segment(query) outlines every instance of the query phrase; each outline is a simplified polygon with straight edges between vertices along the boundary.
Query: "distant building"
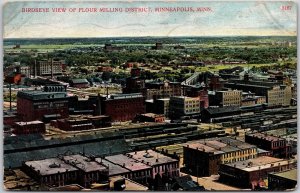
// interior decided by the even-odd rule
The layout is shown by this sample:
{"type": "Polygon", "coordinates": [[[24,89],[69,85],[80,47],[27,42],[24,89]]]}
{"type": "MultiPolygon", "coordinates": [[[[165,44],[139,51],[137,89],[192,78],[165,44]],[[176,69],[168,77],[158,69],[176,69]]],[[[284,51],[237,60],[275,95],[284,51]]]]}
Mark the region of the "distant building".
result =
{"type": "Polygon", "coordinates": [[[179,160],[174,159],[159,153],[152,150],[147,150],[145,151],[132,152],[128,154],[134,159],[137,160],[150,166],[151,166],[152,170],[151,174],[153,179],[158,175],[161,177],[165,176],[170,178],[179,176],[179,160]]]}
{"type": "Polygon", "coordinates": [[[279,82],[273,81],[274,82],[269,81],[255,80],[250,80],[246,77],[244,80],[232,79],[230,79],[228,83],[225,84],[225,87],[233,89],[236,89],[241,90],[245,92],[251,92],[256,94],[257,95],[266,97],[266,102],[269,104],[267,105],[273,107],[280,106],[289,106],[291,103],[292,95],[292,91],[291,86],[285,85],[279,82]]]}
{"type": "Polygon", "coordinates": [[[58,60],[50,59],[52,60],[44,60],[38,61],[34,64],[31,67],[31,75],[36,76],[46,76],[50,77],[52,75],[62,75],[62,61],[58,60]]]}
{"type": "Polygon", "coordinates": [[[79,119],[59,119],[55,121],[55,124],[52,123],[51,125],[62,130],[69,131],[74,131],[89,130],[94,128],[93,124],[88,120],[86,119],[81,118],[79,119]]]}
{"type": "Polygon", "coordinates": [[[142,93],[145,87],[145,80],[144,80],[140,78],[141,74],[141,69],[139,68],[132,68],[131,71],[131,77],[126,78],[126,85],[124,89],[123,88],[123,93],[142,93]]]}
{"type": "Polygon", "coordinates": [[[78,168],[78,179],[79,184],[85,187],[89,187],[94,183],[99,183],[108,182],[108,170],[107,166],[104,165],[98,162],[97,162],[95,157],[87,157],[83,155],[77,154],[78,155],[73,155],[63,156],[61,159],[66,163],[74,167],[78,168]]]}
{"type": "Polygon", "coordinates": [[[239,107],[235,106],[230,106],[226,107],[210,107],[201,111],[201,121],[204,122],[208,123],[211,122],[215,122],[215,118],[230,116],[236,115],[240,115],[241,113],[241,111],[239,107]]]}
{"type": "Polygon", "coordinates": [[[107,156],[104,159],[111,163],[106,163],[110,165],[114,164],[117,165],[122,168],[125,168],[127,171],[119,175],[123,175],[128,178],[135,181],[140,183],[145,184],[150,180],[148,179],[152,179],[152,170],[151,166],[150,166],[145,163],[142,163],[139,159],[138,161],[132,158],[133,157],[129,154],[124,155],[122,154],[117,154],[119,155],[107,156]]]}
{"type": "Polygon", "coordinates": [[[178,82],[170,82],[164,81],[166,82],[154,82],[146,83],[145,86],[144,95],[146,98],[146,100],[153,99],[164,98],[174,96],[181,96],[181,84],[178,82]]]}
{"type": "Polygon", "coordinates": [[[141,114],[136,116],[135,119],[136,122],[159,122],[161,123],[165,121],[165,116],[161,114],[147,113],[145,114],[141,114]]]}
{"type": "Polygon", "coordinates": [[[170,99],[168,98],[164,98],[160,99],[154,100],[152,104],[151,105],[152,109],[153,108],[152,112],[158,114],[164,114],[167,118],[169,115],[169,105],[170,99]]]}
{"type": "Polygon", "coordinates": [[[175,96],[170,98],[169,107],[169,117],[172,118],[178,118],[191,115],[198,114],[200,113],[200,98],[198,97],[191,97],[179,96],[175,96]]]}
{"type": "Polygon", "coordinates": [[[133,120],[136,116],[136,115],[145,113],[144,96],[143,98],[142,94],[137,93],[133,93],[131,94],[115,94],[105,98],[101,103],[102,114],[106,115],[111,117],[112,121],[126,121],[133,120]]]}
{"type": "Polygon", "coordinates": [[[68,109],[68,105],[67,94],[63,86],[45,86],[44,91],[19,91],[17,94],[17,111],[18,115],[22,121],[30,121],[41,120],[48,121],[52,119],[65,118],[69,115],[68,109]]]}
{"type": "Polygon", "coordinates": [[[22,76],[20,73],[14,72],[10,74],[5,77],[4,82],[12,84],[17,84],[18,86],[21,82],[22,76]]]}
{"type": "Polygon", "coordinates": [[[110,52],[111,51],[116,51],[121,50],[121,47],[118,47],[113,45],[109,43],[106,43],[104,46],[104,51],[110,52]]]}
{"type": "Polygon", "coordinates": [[[257,148],[253,145],[251,145],[241,141],[226,137],[212,139],[204,140],[200,140],[196,142],[191,143],[187,143],[187,144],[183,146],[184,165],[195,175],[202,176],[208,176],[217,174],[219,169],[219,165],[223,163],[232,163],[237,161],[250,159],[257,157],[257,148]]]}
{"type": "Polygon", "coordinates": [[[208,108],[209,106],[209,97],[208,93],[207,88],[206,86],[202,87],[203,86],[196,86],[192,85],[194,86],[189,86],[184,88],[184,96],[193,97],[199,97],[200,99],[200,109],[208,108]]]}
{"type": "Polygon", "coordinates": [[[51,186],[62,186],[70,184],[76,183],[78,182],[79,174],[79,169],[66,163],[62,160],[58,158],[50,158],[48,159],[33,161],[28,161],[24,162],[22,166],[22,170],[28,175],[34,179],[40,184],[45,184],[51,186]]]}
{"type": "Polygon", "coordinates": [[[209,105],[212,106],[218,106],[222,107],[229,106],[241,106],[242,91],[236,90],[225,90],[221,91],[216,91],[213,96],[211,93],[209,96],[209,105]]]}
{"type": "Polygon", "coordinates": [[[280,172],[269,173],[268,176],[268,190],[273,191],[279,191],[294,190],[297,186],[297,169],[292,169],[292,170],[280,172]]]}
{"type": "Polygon", "coordinates": [[[90,84],[87,80],[88,79],[73,79],[70,81],[70,85],[71,87],[80,88],[87,88],[91,85],[90,84]]]}
{"type": "Polygon", "coordinates": [[[158,42],[154,45],[156,46],[152,46],[152,49],[159,50],[163,48],[163,44],[160,42],[158,42]]]}
{"type": "Polygon", "coordinates": [[[43,133],[45,133],[46,132],[45,125],[43,122],[39,121],[33,121],[29,122],[16,122],[13,126],[13,133],[17,135],[26,134],[43,133]]]}
{"type": "Polygon", "coordinates": [[[176,45],[175,44],[174,49],[185,49],[185,47],[181,45],[176,45]]]}
{"type": "Polygon", "coordinates": [[[225,81],[218,76],[217,75],[213,75],[210,79],[209,84],[209,89],[214,91],[221,90],[225,87],[224,86],[225,81]]]}
{"type": "Polygon", "coordinates": [[[270,151],[272,154],[272,156],[282,158],[287,158],[291,156],[291,148],[287,143],[286,139],[279,137],[261,133],[256,132],[258,133],[247,133],[245,136],[245,142],[255,145],[262,149],[270,151]]]}
{"type": "Polygon", "coordinates": [[[296,166],[296,162],[289,160],[280,159],[272,157],[263,156],[252,159],[228,164],[221,164],[219,169],[220,181],[224,183],[230,184],[244,188],[248,188],[255,189],[258,184],[263,180],[268,179],[268,173],[273,172],[285,171],[293,168],[296,166]]]}
{"type": "Polygon", "coordinates": [[[113,68],[109,66],[99,66],[97,69],[98,72],[112,72],[113,70],[113,68]]]}

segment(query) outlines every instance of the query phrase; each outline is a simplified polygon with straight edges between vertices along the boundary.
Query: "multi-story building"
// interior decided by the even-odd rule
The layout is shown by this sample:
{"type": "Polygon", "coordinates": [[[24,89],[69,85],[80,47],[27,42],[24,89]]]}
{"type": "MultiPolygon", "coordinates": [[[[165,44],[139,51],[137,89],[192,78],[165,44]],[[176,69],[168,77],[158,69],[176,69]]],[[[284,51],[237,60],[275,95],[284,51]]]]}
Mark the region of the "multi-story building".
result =
{"type": "Polygon", "coordinates": [[[129,171],[124,174],[130,179],[136,181],[143,184],[147,183],[148,180],[152,178],[152,170],[151,166],[136,160],[132,158],[133,156],[129,154],[124,155],[122,154],[117,154],[119,155],[107,156],[106,155],[105,160],[109,161],[111,163],[119,166],[129,171]]]}
{"type": "Polygon", "coordinates": [[[291,87],[289,86],[282,85],[278,86],[274,86],[272,89],[268,90],[267,100],[268,104],[268,106],[288,106],[291,104],[292,94],[291,87]]]}
{"type": "Polygon", "coordinates": [[[241,106],[242,92],[243,91],[235,90],[224,90],[222,91],[216,91],[214,95],[209,95],[209,102],[210,106],[222,106],[220,107],[229,106],[241,106]]]}
{"type": "Polygon", "coordinates": [[[160,99],[154,100],[153,105],[154,109],[153,107],[153,112],[157,114],[164,114],[167,118],[169,115],[169,105],[170,99],[168,98],[162,98],[164,99],[160,99]]]}
{"type": "Polygon", "coordinates": [[[172,118],[179,118],[183,116],[186,116],[200,113],[200,98],[198,97],[191,97],[179,96],[175,96],[170,98],[169,107],[169,117],[172,118]]]}
{"type": "Polygon", "coordinates": [[[256,158],[238,162],[225,164],[221,164],[218,172],[220,176],[219,180],[224,183],[231,184],[235,186],[238,186],[242,188],[248,188],[255,189],[258,184],[262,181],[267,179],[268,173],[273,172],[285,171],[291,169],[295,167],[296,163],[295,161],[289,160],[280,159],[272,157],[265,156],[261,156],[256,158]]]}
{"type": "Polygon", "coordinates": [[[35,62],[35,64],[31,66],[31,74],[35,76],[46,76],[57,75],[61,75],[62,73],[62,63],[60,60],[56,60],[53,59],[49,60],[43,60],[35,62]]]}
{"type": "Polygon", "coordinates": [[[233,89],[236,89],[241,90],[245,92],[251,92],[256,94],[257,95],[266,97],[266,102],[269,104],[267,105],[272,107],[276,106],[288,106],[291,104],[292,94],[292,90],[291,86],[287,85],[283,85],[282,83],[275,81],[272,82],[270,81],[247,80],[249,79],[242,80],[232,79],[227,83],[226,82],[225,87],[233,89]]]}
{"type": "Polygon", "coordinates": [[[203,86],[191,85],[193,86],[188,85],[190,86],[186,86],[182,89],[184,89],[184,96],[193,97],[200,97],[200,109],[208,108],[209,106],[209,97],[208,92],[206,86],[202,87],[203,86]]]}
{"type": "Polygon", "coordinates": [[[101,103],[101,109],[102,114],[106,115],[111,117],[112,121],[127,121],[132,120],[139,114],[144,114],[145,112],[144,98],[142,94],[137,93],[134,93],[130,94],[117,94],[111,95],[103,100],[101,103]]]}
{"type": "Polygon", "coordinates": [[[43,184],[53,186],[62,186],[70,184],[77,183],[78,182],[79,172],[78,168],[66,163],[62,160],[58,158],[50,158],[48,159],[32,161],[28,161],[24,162],[22,166],[22,170],[28,175],[34,179],[40,184],[43,184]]]}
{"type": "Polygon", "coordinates": [[[61,157],[62,160],[66,163],[72,166],[77,168],[79,170],[78,173],[79,179],[78,177],[79,184],[85,187],[89,187],[94,183],[99,183],[108,182],[108,175],[108,170],[107,166],[97,162],[95,157],[87,157],[83,155],[79,154],[75,155],[70,155],[61,157]]]}
{"type": "Polygon", "coordinates": [[[221,90],[225,87],[224,86],[225,81],[218,76],[216,75],[214,75],[210,78],[209,85],[210,90],[217,91],[217,90],[221,90]]]}
{"type": "Polygon", "coordinates": [[[159,153],[152,150],[147,150],[145,151],[140,151],[128,153],[128,155],[132,158],[136,160],[151,166],[152,169],[151,174],[153,179],[155,179],[157,175],[170,177],[170,178],[179,176],[179,160],[177,160],[159,153]]]}
{"type": "Polygon", "coordinates": [[[292,169],[292,170],[277,172],[269,173],[268,176],[268,190],[273,191],[280,191],[293,190],[296,188],[297,184],[297,169],[292,169]]]}
{"type": "Polygon", "coordinates": [[[245,142],[255,145],[260,148],[271,152],[274,157],[285,158],[291,157],[290,156],[291,152],[291,148],[288,144],[286,139],[284,138],[279,137],[266,134],[257,132],[255,133],[247,133],[245,136],[245,142]]]}
{"type": "Polygon", "coordinates": [[[187,168],[191,170],[194,175],[203,176],[208,176],[212,175],[217,174],[219,169],[219,165],[225,163],[232,163],[237,161],[250,159],[257,157],[257,150],[256,146],[248,144],[238,140],[231,138],[225,137],[220,138],[203,140],[191,143],[188,143],[183,146],[184,161],[183,162],[187,168]]]}
{"type": "Polygon", "coordinates": [[[17,94],[17,111],[18,115],[22,121],[46,120],[52,119],[65,118],[69,116],[68,109],[68,105],[67,94],[63,86],[45,86],[44,91],[36,91],[38,90],[30,91],[19,91],[17,94]]]}
{"type": "Polygon", "coordinates": [[[164,98],[174,96],[180,96],[181,94],[181,84],[178,82],[170,82],[164,81],[166,82],[153,82],[147,83],[145,84],[145,88],[143,93],[146,99],[146,100],[160,98],[164,98]]]}

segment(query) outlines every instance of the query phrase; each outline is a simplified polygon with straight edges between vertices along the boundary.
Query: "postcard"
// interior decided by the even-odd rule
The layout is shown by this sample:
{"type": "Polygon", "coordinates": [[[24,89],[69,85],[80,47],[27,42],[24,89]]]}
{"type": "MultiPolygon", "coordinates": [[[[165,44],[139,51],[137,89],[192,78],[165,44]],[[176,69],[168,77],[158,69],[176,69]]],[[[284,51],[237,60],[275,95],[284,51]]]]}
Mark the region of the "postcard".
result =
{"type": "Polygon", "coordinates": [[[297,4],[292,1],[96,1],[8,1],[3,4],[3,155],[4,177],[3,186],[6,191],[220,191],[293,191],[297,186],[297,4]]]}

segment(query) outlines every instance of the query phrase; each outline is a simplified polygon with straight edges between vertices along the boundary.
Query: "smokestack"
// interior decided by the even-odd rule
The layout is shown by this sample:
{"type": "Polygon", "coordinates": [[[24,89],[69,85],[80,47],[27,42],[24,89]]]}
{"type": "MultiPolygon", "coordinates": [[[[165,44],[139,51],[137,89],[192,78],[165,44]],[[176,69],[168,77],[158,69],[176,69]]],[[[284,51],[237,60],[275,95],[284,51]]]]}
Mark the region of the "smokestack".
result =
{"type": "Polygon", "coordinates": [[[51,60],[51,78],[53,81],[53,57],[51,60]]]}
{"type": "Polygon", "coordinates": [[[10,105],[10,111],[12,111],[12,101],[11,88],[11,82],[9,85],[9,91],[10,105]]]}
{"type": "Polygon", "coordinates": [[[36,79],[37,73],[36,61],[35,59],[34,68],[34,76],[36,79]]]}

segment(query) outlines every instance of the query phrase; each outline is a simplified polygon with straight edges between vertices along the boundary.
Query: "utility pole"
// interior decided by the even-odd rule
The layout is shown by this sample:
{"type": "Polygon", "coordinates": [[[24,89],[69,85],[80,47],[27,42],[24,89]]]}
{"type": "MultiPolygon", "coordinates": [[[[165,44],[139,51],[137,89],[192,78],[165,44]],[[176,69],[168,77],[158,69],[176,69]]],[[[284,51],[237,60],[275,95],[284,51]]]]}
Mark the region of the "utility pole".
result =
{"type": "Polygon", "coordinates": [[[197,164],[196,168],[197,166],[197,177],[196,175],[197,179],[197,183],[199,186],[198,179],[198,170],[199,166],[197,164]]]}

